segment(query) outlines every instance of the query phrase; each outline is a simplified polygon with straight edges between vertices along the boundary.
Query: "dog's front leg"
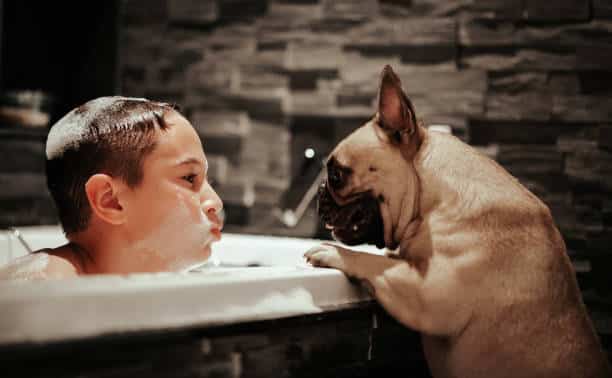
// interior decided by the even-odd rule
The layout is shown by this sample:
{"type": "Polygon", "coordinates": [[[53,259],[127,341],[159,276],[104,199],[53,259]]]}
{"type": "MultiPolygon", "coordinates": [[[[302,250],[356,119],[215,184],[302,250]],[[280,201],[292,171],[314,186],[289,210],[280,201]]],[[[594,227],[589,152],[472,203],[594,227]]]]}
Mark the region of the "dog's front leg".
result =
{"type": "Polygon", "coordinates": [[[348,276],[362,282],[385,309],[400,322],[413,329],[433,335],[449,336],[461,331],[470,319],[470,308],[460,301],[460,297],[461,285],[453,279],[452,269],[447,266],[429,266],[427,273],[419,271],[414,265],[405,260],[355,251],[331,244],[325,243],[309,250],[305,255],[308,262],[315,266],[339,269],[348,276]],[[431,273],[432,271],[444,272],[444,274],[431,273]],[[448,317],[449,312],[454,317],[448,317]],[[447,299],[440,300],[442,296],[447,299]]]}
{"type": "Polygon", "coordinates": [[[417,271],[409,266],[406,261],[373,254],[354,251],[333,244],[325,243],[308,250],[304,255],[308,262],[314,266],[339,269],[350,278],[355,279],[362,283],[388,312],[402,323],[413,329],[422,330],[423,305],[419,291],[421,280],[417,271]],[[398,277],[397,270],[403,270],[401,282],[389,281],[389,274],[398,277]]]}

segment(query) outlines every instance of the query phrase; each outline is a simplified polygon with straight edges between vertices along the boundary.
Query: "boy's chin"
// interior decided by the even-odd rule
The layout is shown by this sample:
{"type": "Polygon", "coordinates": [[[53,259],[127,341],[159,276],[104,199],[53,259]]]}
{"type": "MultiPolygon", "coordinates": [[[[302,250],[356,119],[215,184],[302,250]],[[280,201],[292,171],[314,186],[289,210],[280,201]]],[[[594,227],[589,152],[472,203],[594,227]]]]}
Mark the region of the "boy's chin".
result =
{"type": "MultiPolygon", "coordinates": [[[[185,272],[203,265],[210,259],[212,252],[210,244],[209,244],[199,249],[201,250],[195,255],[191,255],[190,258],[183,258],[180,264],[175,264],[173,271],[185,272]]],[[[181,261],[181,258],[177,257],[177,261],[181,261]]]]}
{"type": "Polygon", "coordinates": [[[203,261],[208,260],[211,256],[212,252],[211,243],[210,243],[206,245],[201,249],[201,252],[198,257],[199,260],[203,261]]]}

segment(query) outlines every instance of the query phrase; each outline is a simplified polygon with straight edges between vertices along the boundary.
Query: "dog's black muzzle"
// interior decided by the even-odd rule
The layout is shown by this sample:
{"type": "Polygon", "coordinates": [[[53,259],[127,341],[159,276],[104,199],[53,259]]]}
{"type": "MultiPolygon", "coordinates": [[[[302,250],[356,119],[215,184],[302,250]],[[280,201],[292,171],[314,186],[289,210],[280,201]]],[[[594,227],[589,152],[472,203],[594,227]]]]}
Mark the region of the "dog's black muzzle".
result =
{"type": "Polygon", "coordinates": [[[321,219],[325,225],[333,230],[332,234],[336,240],[348,245],[369,244],[373,244],[380,248],[384,248],[385,244],[384,237],[384,228],[379,206],[379,201],[370,193],[365,193],[344,206],[339,206],[334,200],[328,189],[327,184],[325,182],[319,187],[318,196],[317,209],[321,219]]]}

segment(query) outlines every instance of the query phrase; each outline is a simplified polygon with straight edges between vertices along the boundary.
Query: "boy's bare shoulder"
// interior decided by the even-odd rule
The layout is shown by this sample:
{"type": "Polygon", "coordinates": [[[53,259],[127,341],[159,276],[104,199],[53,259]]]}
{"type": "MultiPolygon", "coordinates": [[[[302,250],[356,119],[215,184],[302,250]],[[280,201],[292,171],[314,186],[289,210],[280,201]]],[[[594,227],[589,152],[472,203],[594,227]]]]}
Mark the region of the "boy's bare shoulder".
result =
{"type": "Polygon", "coordinates": [[[34,280],[57,279],[76,277],[78,276],[78,269],[71,261],[61,256],[54,253],[55,250],[49,249],[45,249],[18,258],[12,261],[7,265],[0,267],[0,280],[34,280]]]}

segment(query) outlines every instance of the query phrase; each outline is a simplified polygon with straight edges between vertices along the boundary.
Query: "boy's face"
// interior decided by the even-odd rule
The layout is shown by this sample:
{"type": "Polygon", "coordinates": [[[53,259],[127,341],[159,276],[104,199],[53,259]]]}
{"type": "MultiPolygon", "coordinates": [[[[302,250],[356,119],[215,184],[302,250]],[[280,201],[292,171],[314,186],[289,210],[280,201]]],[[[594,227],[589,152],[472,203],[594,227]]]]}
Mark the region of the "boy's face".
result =
{"type": "Polygon", "coordinates": [[[199,137],[189,122],[177,112],[173,111],[166,114],[164,118],[168,126],[166,130],[157,132],[157,142],[155,148],[143,161],[143,177],[141,183],[126,193],[126,207],[127,220],[125,229],[130,251],[121,254],[121,265],[130,271],[177,271],[206,260],[211,254],[211,243],[220,239],[222,225],[218,215],[222,208],[222,202],[207,180],[207,162],[199,137]]]}

